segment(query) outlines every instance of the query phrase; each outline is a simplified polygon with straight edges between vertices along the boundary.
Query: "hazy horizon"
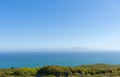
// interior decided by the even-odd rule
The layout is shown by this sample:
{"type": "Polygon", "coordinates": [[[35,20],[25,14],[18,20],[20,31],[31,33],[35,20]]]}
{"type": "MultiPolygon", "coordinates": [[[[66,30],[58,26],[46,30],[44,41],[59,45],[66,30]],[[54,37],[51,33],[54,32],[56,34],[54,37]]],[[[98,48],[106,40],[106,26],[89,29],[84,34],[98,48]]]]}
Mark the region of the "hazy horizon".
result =
{"type": "Polygon", "coordinates": [[[71,48],[79,47],[82,48],[86,48],[96,50],[106,50],[113,51],[111,50],[120,51],[120,1],[118,0],[1,0],[0,3],[0,52],[2,52],[2,50],[22,50],[43,49],[55,49],[66,48],[64,49],[71,48]]]}

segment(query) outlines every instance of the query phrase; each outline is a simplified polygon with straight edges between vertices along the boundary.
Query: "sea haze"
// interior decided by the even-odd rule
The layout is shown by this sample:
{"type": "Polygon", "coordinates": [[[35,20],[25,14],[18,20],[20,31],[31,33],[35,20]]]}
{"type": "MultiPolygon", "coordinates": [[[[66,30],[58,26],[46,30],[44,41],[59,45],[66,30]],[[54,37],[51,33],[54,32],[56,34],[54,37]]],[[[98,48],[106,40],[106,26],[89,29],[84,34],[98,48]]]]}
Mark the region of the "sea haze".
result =
{"type": "Polygon", "coordinates": [[[20,52],[18,53],[13,52],[11,53],[0,53],[0,68],[4,68],[17,67],[15,68],[24,67],[36,67],[48,65],[57,65],[72,66],[76,66],[84,64],[94,64],[98,63],[113,64],[120,64],[120,53],[116,52],[117,53],[111,52],[106,51],[104,52],[91,52],[93,51],[85,52],[59,52],[55,51],[57,52],[48,52],[50,51],[46,52],[23,52],[22,50],[20,54],[20,52]]]}

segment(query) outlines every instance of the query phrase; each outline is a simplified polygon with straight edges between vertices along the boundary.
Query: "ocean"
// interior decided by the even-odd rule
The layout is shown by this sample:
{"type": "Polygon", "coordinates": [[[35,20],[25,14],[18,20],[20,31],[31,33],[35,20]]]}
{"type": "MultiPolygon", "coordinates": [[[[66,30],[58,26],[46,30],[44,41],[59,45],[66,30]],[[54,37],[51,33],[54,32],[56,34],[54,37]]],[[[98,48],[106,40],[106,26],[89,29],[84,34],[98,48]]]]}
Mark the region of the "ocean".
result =
{"type": "Polygon", "coordinates": [[[50,51],[46,52],[36,52],[32,51],[34,52],[20,52],[16,53],[18,52],[0,53],[0,68],[9,68],[13,67],[17,68],[24,67],[38,67],[48,65],[54,65],[71,66],[77,66],[85,64],[95,64],[99,63],[110,64],[120,64],[120,53],[116,52],[112,51],[114,52],[103,51],[105,52],[90,52],[92,51],[88,52],[67,52],[69,51],[65,52],[48,52],[50,51]]]}

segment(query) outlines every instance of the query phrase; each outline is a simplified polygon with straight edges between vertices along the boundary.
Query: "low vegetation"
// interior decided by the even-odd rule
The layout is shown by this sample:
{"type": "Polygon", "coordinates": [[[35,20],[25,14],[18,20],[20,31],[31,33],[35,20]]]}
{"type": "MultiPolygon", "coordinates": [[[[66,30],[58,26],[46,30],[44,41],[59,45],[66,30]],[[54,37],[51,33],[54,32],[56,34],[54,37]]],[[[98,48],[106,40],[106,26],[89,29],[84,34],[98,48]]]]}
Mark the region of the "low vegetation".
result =
{"type": "Polygon", "coordinates": [[[120,77],[120,65],[115,65],[99,64],[95,64],[93,65],[87,65],[73,66],[75,67],[69,66],[57,66],[53,65],[49,66],[45,66],[37,68],[16,68],[12,67],[8,69],[0,69],[0,77],[120,77]]]}

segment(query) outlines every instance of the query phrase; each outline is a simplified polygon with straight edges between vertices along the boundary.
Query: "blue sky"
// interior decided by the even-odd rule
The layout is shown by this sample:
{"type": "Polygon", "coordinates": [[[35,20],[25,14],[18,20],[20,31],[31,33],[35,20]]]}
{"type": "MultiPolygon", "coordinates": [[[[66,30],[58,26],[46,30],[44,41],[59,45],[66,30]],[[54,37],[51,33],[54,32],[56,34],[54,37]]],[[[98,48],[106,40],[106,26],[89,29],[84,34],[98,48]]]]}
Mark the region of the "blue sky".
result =
{"type": "Polygon", "coordinates": [[[0,0],[0,50],[23,49],[39,49],[43,48],[47,49],[52,48],[67,48],[80,47],[96,49],[115,50],[120,50],[120,1],[118,0],[0,0]]]}

